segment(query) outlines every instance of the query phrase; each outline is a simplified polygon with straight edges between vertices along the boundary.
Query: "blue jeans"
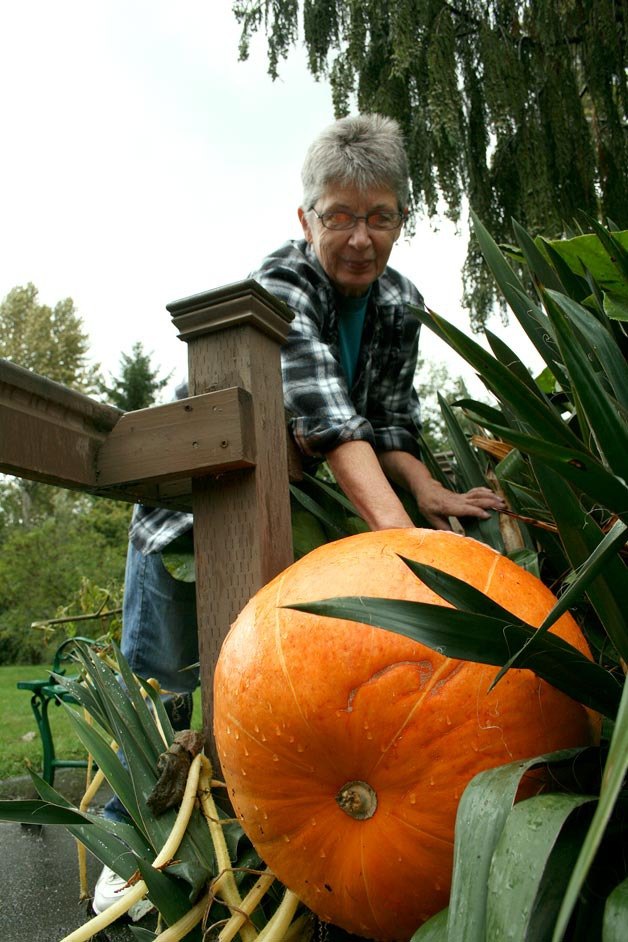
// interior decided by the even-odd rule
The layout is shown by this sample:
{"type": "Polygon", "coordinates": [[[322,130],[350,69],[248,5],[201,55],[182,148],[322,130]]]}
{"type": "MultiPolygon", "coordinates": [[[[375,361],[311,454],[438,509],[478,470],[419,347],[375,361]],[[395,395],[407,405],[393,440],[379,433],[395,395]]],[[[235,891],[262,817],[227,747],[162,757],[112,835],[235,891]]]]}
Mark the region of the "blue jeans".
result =
{"type": "MultiPolygon", "coordinates": [[[[199,681],[199,668],[185,669],[199,660],[196,615],[195,584],[175,580],[166,569],[159,553],[144,556],[130,543],[127,556],[123,605],[123,621],[121,650],[134,673],[145,679],[156,678],[165,692],[164,703],[174,728],[178,730],[189,728],[192,714],[192,694],[199,681]]],[[[115,820],[125,820],[126,814],[116,795],[104,806],[104,815],[115,820]]]]}

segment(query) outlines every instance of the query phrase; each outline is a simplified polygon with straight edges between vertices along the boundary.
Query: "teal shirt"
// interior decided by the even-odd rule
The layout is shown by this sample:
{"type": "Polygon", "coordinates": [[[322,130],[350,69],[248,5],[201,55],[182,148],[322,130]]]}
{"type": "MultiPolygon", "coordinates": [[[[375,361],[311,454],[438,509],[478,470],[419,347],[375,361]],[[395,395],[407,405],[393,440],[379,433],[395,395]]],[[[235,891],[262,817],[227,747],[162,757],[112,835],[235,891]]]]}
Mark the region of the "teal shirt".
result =
{"type": "Polygon", "coordinates": [[[346,378],[349,391],[352,388],[361,342],[365,317],[370,293],[370,289],[366,295],[355,298],[336,295],[336,301],[339,318],[339,342],[341,365],[346,378]]]}

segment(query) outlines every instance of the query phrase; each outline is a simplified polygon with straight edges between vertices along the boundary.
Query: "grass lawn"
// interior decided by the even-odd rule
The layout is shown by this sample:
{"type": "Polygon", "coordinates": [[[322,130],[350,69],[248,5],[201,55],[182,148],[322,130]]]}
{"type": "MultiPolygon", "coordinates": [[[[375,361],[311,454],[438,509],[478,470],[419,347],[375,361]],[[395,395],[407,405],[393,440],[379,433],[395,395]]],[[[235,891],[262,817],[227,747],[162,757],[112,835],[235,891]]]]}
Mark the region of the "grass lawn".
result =
{"type": "MultiPolygon", "coordinates": [[[[25,774],[29,763],[36,771],[41,772],[42,756],[41,742],[30,704],[30,695],[28,691],[18,690],[16,686],[18,681],[47,677],[47,665],[25,666],[0,666],[0,780],[25,774]]],[[[57,757],[83,759],[86,752],[73,730],[63,708],[50,705],[49,716],[57,757]]],[[[200,690],[196,690],[194,701],[194,728],[199,728],[201,724],[200,690]]]]}

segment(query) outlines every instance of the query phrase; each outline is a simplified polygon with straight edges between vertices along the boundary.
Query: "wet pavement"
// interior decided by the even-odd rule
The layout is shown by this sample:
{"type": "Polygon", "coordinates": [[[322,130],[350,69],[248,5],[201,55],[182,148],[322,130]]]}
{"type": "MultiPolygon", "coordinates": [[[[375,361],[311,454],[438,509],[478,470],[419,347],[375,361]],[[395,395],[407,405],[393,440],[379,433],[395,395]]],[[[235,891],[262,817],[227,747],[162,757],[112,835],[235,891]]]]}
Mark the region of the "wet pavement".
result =
{"type": "MultiPolygon", "coordinates": [[[[0,822],[0,942],[58,942],[89,919],[88,903],[79,903],[79,873],[75,841],[63,826],[24,827],[20,825],[0,822]]],[[[54,786],[72,802],[78,804],[82,794],[85,773],[80,770],[58,770],[54,786]]],[[[0,800],[36,797],[29,778],[17,778],[0,782],[0,800]]],[[[120,921],[98,935],[93,942],[133,942],[133,937],[125,922],[120,921]]],[[[101,869],[101,863],[88,852],[87,856],[88,884],[92,889],[101,869]]],[[[105,785],[97,796],[91,810],[99,810],[111,794],[105,785]]],[[[149,916],[138,924],[153,929],[155,919],[149,916]]]]}

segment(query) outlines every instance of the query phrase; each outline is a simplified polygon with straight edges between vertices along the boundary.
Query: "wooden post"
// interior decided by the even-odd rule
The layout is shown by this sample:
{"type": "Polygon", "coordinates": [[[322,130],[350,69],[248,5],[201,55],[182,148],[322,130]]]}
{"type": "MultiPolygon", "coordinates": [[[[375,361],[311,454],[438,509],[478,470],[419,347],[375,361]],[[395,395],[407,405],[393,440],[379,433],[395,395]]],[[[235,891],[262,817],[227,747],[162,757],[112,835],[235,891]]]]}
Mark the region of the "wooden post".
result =
{"type": "Polygon", "coordinates": [[[213,672],[220,648],[230,625],[251,595],[293,561],[289,497],[287,445],[279,350],[287,334],[292,316],[288,308],[253,281],[249,280],[178,301],[167,306],[181,339],[188,343],[189,395],[238,386],[251,394],[255,468],[192,481],[200,666],[204,723],[212,755],[213,672]]]}

